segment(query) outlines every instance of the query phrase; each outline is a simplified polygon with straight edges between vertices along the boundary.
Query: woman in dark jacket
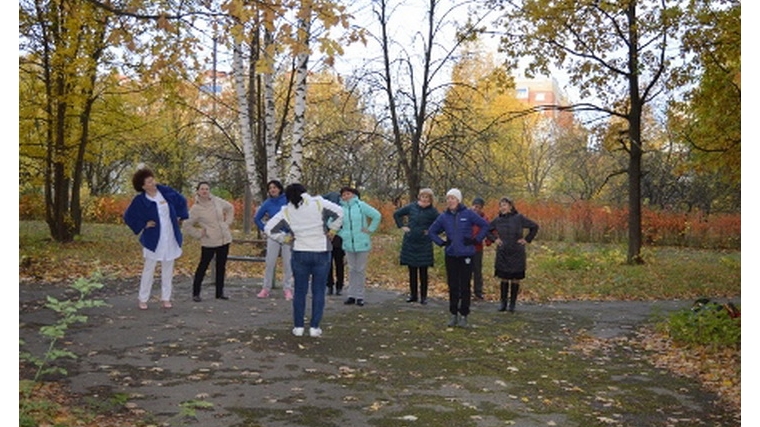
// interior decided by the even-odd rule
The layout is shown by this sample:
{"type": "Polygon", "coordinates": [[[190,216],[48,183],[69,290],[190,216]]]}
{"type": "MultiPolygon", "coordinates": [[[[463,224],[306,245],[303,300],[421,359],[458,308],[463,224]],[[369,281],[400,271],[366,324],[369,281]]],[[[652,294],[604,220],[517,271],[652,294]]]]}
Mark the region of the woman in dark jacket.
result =
{"type": "Polygon", "coordinates": [[[394,220],[398,228],[402,229],[404,233],[400,256],[400,264],[408,267],[409,272],[410,296],[406,302],[419,302],[423,305],[427,303],[428,277],[428,268],[434,265],[433,243],[428,234],[428,228],[435,221],[439,214],[438,210],[434,206],[435,199],[433,191],[428,188],[424,188],[419,191],[417,202],[411,203],[396,210],[393,215],[394,220]],[[418,297],[418,282],[420,292],[418,297]]]}
{"type": "Polygon", "coordinates": [[[495,258],[495,276],[500,278],[501,303],[499,311],[507,311],[507,300],[509,300],[509,311],[514,312],[517,297],[521,280],[525,278],[526,264],[526,252],[525,245],[533,241],[540,227],[533,221],[517,212],[511,199],[504,197],[499,200],[499,216],[492,221],[488,238],[496,243],[497,247],[495,258]],[[524,236],[524,229],[528,229],[528,234],[524,236]]]}
{"type": "Polygon", "coordinates": [[[428,229],[429,236],[436,245],[444,247],[447,282],[449,289],[449,311],[451,315],[448,326],[454,326],[467,327],[467,317],[470,312],[470,283],[472,279],[473,265],[472,260],[476,252],[475,245],[483,241],[488,231],[489,223],[478,214],[465,206],[462,202],[462,195],[460,189],[452,188],[446,193],[446,208],[428,229]],[[480,230],[477,234],[473,233],[474,226],[479,226],[480,230]],[[446,240],[442,239],[439,234],[446,232],[446,240]]]}

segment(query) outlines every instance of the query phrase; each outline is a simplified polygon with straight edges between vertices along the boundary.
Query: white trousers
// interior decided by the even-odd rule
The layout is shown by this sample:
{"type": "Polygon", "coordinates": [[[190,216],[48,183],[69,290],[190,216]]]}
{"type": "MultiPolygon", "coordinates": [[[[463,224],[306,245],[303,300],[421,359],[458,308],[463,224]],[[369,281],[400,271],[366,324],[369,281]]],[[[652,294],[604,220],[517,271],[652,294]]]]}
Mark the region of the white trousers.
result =
{"type": "Polygon", "coordinates": [[[140,302],[146,302],[150,299],[152,286],[154,279],[154,274],[157,263],[161,262],[161,301],[170,301],[172,293],[172,285],[174,260],[159,261],[154,259],[145,258],[144,268],[142,273],[138,298],[140,302]]]}

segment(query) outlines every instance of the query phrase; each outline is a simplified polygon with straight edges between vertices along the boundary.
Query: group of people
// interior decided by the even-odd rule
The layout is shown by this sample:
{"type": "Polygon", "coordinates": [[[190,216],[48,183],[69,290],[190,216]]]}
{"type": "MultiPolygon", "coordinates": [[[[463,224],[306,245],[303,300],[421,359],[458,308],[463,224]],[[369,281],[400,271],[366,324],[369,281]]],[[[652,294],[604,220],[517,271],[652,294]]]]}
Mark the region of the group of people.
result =
{"type": "MultiPolygon", "coordinates": [[[[283,265],[282,284],[285,299],[293,301],[293,335],[304,336],[306,300],[310,289],[312,297],[309,336],[317,337],[322,334],[320,324],[325,304],[325,295],[341,295],[343,291],[344,258],[348,268],[347,305],[364,306],[367,264],[372,246],[371,236],[380,226],[381,212],[362,200],[358,190],[348,186],[324,196],[310,195],[302,184],[294,183],[284,187],[279,180],[267,182],[268,197],[256,211],[254,222],[267,237],[264,282],[258,298],[269,298],[274,283],[277,259],[281,256],[283,265]]],[[[482,198],[475,198],[470,209],[463,204],[461,190],[453,188],[446,193],[446,209],[442,212],[437,211],[433,190],[423,187],[415,201],[400,208],[393,213],[394,223],[404,232],[399,262],[408,268],[410,293],[407,301],[427,304],[429,280],[428,269],[434,265],[433,244],[444,247],[445,265],[449,295],[449,326],[466,327],[471,303],[470,283],[474,279],[474,298],[483,299],[482,257],[484,245],[496,244],[495,274],[500,280],[500,311],[514,311],[521,280],[525,278],[526,262],[525,245],[533,240],[538,230],[538,224],[516,211],[513,200],[505,197],[499,200],[499,215],[489,222],[483,210],[485,203],[482,198]]],[[[201,241],[201,257],[194,274],[192,293],[193,301],[201,302],[201,284],[212,259],[215,259],[215,295],[217,299],[228,300],[224,292],[226,262],[232,237],[230,226],[235,215],[232,204],[211,194],[209,182],[198,183],[193,205],[189,210],[185,196],[170,187],[158,184],[152,170],[142,168],[133,175],[132,184],[137,193],[124,214],[124,221],[139,238],[143,251],[144,263],[138,296],[138,307],[143,310],[148,308],[155,268],[161,262],[161,306],[171,308],[173,263],[182,253],[183,231],[201,241]]]]}
{"type": "Polygon", "coordinates": [[[410,295],[407,301],[426,304],[428,287],[428,268],[433,266],[433,252],[432,243],[444,247],[450,318],[447,326],[466,327],[470,311],[471,295],[470,283],[474,280],[474,293],[476,298],[483,299],[483,277],[482,273],[483,245],[497,244],[494,275],[500,279],[500,310],[514,312],[520,283],[525,278],[526,264],[526,254],[525,245],[533,241],[538,231],[538,224],[517,211],[512,200],[506,197],[499,200],[499,215],[489,222],[483,210],[486,201],[479,197],[475,198],[470,209],[463,204],[461,190],[453,188],[446,193],[446,209],[440,214],[434,206],[435,198],[431,189],[424,188],[419,192],[417,201],[402,207],[394,212],[394,221],[404,232],[399,264],[408,266],[409,274],[410,295]]]}

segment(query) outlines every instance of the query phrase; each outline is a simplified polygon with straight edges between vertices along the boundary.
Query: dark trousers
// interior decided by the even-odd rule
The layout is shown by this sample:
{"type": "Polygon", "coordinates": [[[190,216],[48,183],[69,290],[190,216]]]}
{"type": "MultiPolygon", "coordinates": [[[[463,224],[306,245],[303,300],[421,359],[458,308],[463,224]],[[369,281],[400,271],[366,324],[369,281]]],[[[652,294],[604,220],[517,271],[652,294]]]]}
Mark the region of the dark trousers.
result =
{"type": "Polygon", "coordinates": [[[215,271],[216,298],[220,297],[224,295],[223,291],[226,269],[226,264],[230,245],[226,244],[218,247],[201,247],[201,258],[195,272],[193,286],[193,296],[199,296],[203,279],[210,264],[212,258],[216,258],[215,271]]]}
{"type": "Polygon", "coordinates": [[[342,248],[342,240],[339,236],[335,236],[332,241],[333,248],[331,254],[332,259],[327,279],[327,286],[331,289],[334,285],[337,290],[342,290],[344,283],[344,274],[345,266],[344,262],[345,256],[345,252],[342,248]]]}
{"type": "Polygon", "coordinates": [[[470,285],[473,270],[472,257],[459,257],[445,256],[445,262],[449,292],[449,300],[450,304],[449,309],[452,315],[460,314],[467,317],[470,311],[471,294],[470,285]]]}
{"type": "Polygon", "coordinates": [[[418,287],[419,289],[419,298],[423,301],[427,299],[428,283],[428,267],[413,267],[409,266],[410,299],[418,300],[418,287]]]}
{"type": "Polygon", "coordinates": [[[483,255],[483,251],[477,251],[475,255],[472,257],[473,273],[473,291],[476,296],[481,297],[483,296],[483,275],[482,271],[483,255]]]}

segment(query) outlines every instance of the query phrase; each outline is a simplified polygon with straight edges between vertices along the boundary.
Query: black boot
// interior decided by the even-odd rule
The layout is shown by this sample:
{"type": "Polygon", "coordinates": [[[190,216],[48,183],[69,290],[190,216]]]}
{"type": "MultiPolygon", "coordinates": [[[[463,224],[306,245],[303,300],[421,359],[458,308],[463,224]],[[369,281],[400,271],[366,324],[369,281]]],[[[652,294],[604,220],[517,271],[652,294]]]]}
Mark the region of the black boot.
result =
{"type": "Polygon", "coordinates": [[[520,287],[519,283],[515,283],[513,282],[510,287],[509,312],[514,312],[515,310],[515,306],[520,287]]]}
{"type": "Polygon", "coordinates": [[[329,284],[327,286],[327,294],[329,295],[333,295],[334,291],[333,292],[334,286],[329,284]]]}
{"type": "Polygon", "coordinates": [[[423,305],[427,304],[427,291],[428,285],[426,281],[423,281],[420,285],[420,303],[423,305]]]}
{"type": "Polygon", "coordinates": [[[336,284],[335,287],[335,295],[340,296],[342,292],[343,286],[342,284],[336,284]]]}
{"type": "Polygon", "coordinates": [[[410,291],[410,295],[406,302],[418,302],[418,289],[417,272],[418,268],[410,267],[408,269],[409,275],[410,291]]]}
{"type": "Polygon", "coordinates": [[[498,311],[503,312],[507,310],[507,301],[508,283],[503,281],[502,281],[500,285],[500,306],[498,310],[498,311]]]}

